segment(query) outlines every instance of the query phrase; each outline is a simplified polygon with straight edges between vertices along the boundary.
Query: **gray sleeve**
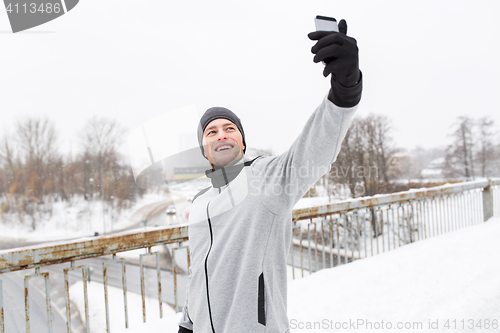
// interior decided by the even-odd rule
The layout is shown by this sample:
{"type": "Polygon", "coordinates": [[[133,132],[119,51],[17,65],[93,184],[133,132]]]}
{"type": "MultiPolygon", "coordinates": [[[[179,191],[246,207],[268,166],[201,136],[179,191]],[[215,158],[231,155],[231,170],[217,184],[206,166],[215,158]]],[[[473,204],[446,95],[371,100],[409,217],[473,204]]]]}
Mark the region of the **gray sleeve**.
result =
{"type": "Polygon", "coordinates": [[[307,121],[301,133],[288,150],[281,155],[270,159],[264,159],[256,164],[253,172],[261,179],[261,199],[266,208],[276,214],[282,214],[288,210],[292,209],[296,202],[325,174],[330,170],[331,165],[336,159],[352,118],[358,106],[346,108],[337,106],[326,97],[307,121]]]}

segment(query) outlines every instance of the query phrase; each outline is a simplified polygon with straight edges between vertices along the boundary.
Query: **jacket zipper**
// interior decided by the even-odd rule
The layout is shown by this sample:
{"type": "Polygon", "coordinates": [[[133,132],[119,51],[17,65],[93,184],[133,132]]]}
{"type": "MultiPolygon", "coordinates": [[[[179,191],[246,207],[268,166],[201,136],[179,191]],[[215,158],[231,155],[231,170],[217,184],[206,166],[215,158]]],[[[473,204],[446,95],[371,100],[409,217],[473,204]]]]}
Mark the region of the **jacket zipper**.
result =
{"type": "MultiPolygon", "coordinates": [[[[207,268],[208,257],[210,253],[213,243],[213,234],[210,217],[209,214],[209,210],[210,200],[207,205],[207,211],[206,209],[208,223],[210,232],[211,242],[209,249],[205,258],[205,275],[206,279],[207,299],[208,307],[210,320],[212,331],[214,333],[215,333],[211,311],[210,301],[209,296],[208,273],[208,266],[207,268]]],[[[257,159],[262,156],[258,156],[252,160],[244,163],[244,166],[249,166],[257,159]]],[[[224,172],[224,176],[227,183],[227,177],[224,172]]],[[[219,194],[221,193],[221,189],[219,186],[218,191],[219,189],[219,194]]]]}
{"type": "Polygon", "coordinates": [[[205,259],[205,271],[206,281],[207,299],[209,314],[212,331],[214,333],[215,333],[211,311],[211,309],[209,295],[208,273],[207,263],[208,259],[213,243],[213,235],[210,217],[209,214],[209,207],[210,201],[207,205],[207,217],[209,226],[211,241],[210,247],[205,259]]]}

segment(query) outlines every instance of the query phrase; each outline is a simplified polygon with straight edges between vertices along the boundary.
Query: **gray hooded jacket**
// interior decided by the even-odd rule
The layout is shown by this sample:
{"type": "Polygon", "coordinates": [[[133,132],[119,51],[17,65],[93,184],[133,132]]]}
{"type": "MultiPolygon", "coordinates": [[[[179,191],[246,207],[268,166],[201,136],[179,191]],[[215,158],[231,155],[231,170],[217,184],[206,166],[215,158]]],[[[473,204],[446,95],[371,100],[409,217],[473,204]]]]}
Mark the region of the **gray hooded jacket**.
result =
{"type": "Polygon", "coordinates": [[[327,172],[337,156],[351,119],[357,107],[342,108],[335,105],[326,97],[306,123],[302,132],[288,151],[279,156],[258,158],[250,165],[244,166],[235,179],[220,188],[211,187],[193,201],[189,218],[189,243],[191,254],[191,263],[186,300],[180,325],[197,333],[269,332],[278,333],[290,332],[287,314],[287,267],[286,260],[291,246],[292,232],[291,216],[293,207],[314,184],[327,172]]]}

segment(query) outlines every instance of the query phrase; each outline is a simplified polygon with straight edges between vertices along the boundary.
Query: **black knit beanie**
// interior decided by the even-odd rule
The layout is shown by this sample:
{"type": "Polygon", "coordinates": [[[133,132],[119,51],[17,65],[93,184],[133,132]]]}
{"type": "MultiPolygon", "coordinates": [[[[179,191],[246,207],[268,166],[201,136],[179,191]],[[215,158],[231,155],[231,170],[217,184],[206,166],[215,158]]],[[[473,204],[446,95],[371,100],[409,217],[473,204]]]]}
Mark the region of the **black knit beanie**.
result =
{"type": "Polygon", "coordinates": [[[203,135],[204,131],[209,123],[214,120],[220,118],[227,119],[234,123],[240,132],[242,136],[242,140],[244,147],[243,151],[245,154],[246,148],[245,135],[239,118],[233,112],[226,108],[222,107],[213,107],[208,109],[200,119],[200,124],[198,128],[198,139],[200,148],[203,156],[205,157],[202,143],[203,141],[203,135]]]}

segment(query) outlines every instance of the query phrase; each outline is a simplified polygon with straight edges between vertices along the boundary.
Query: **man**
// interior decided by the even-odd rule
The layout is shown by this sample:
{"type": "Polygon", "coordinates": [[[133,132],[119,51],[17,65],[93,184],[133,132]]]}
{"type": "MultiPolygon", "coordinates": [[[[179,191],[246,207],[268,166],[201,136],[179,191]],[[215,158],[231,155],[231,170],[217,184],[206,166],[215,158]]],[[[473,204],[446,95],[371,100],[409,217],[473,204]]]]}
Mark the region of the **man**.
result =
{"type": "Polygon", "coordinates": [[[252,333],[265,332],[282,333],[289,332],[289,324],[287,316],[287,268],[286,261],[292,239],[291,218],[293,206],[322,175],[327,172],[338,155],[341,144],[361,97],[362,83],[358,63],[358,50],[355,39],[346,36],[347,24],[343,19],[339,23],[339,33],[322,31],[310,33],[309,38],[317,41],[312,50],[315,62],[325,61],[324,77],[331,74],[331,90],[307,122],[302,132],[289,150],[279,156],[250,159],[244,157],[246,149],[245,135],[239,118],[228,109],[217,107],[207,110],[200,121],[198,137],[202,153],[209,161],[211,168],[205,173],[211,180],[212,186],[202,191],[194,198],[189,219],[189,238],[192,261],[186,297],[179,332],[212,333],[247,332],[252,333]]]}

